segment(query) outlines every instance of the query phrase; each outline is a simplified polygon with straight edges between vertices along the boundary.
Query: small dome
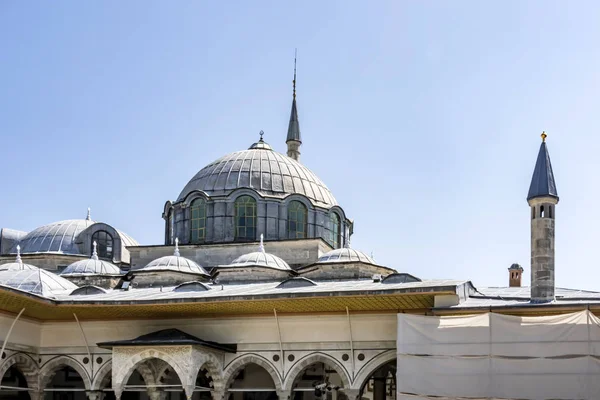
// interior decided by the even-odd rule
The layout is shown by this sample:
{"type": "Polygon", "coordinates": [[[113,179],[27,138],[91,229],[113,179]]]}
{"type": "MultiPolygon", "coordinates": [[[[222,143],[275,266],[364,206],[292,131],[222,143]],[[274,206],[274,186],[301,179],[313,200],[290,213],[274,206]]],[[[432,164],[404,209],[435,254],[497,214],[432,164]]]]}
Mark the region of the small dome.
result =
{"type": "Polygon", "coordinates": [[[220,266],[217,268],[225,268],[244,267],[257,266],[286,271],[292,271],[291,267],[282,259],[274,255],[265,252],[263,242],[263,237],[261,233],[261,242],[258,251],[245,254],[237,258],[227,265],[220,266]]]}
{"type": "Polygon", "coordinates": [[[90,259],[77,261],[71,264],[62,271],[60,275],[63,276],[86,275],[122,275],[119,267],[109,262],[98,259],[96,248],[96,242],[93,243],[94,248],[92,256],[90,259]]]}
{"type": "Polygon", "coordinates": [[[328,252],[323,255],[318,259],[318,263],[331,263],[335,262],[344,263],[361,262],[370,264],[377,265],[373,259],[362,252],[351,248],[340,248],[328,252]]]}
{"type": "Polygon", "coordinates": [[[32,265],[19,262],[10,262],[12,263],[8,263],[0,265],[0,271],[8,271],[29,270],[34,270],[38,268],[32,265]]]}
{"type": "Polygon", "coordinates": [[[56,294],[68,294],[79,287],[75,284],[57,275],[42,269],[34,267],[34,269],[12,270],[4,270],[0,271],[0,285],[27,292],[45,296],[56,294]]]}
{"type": "Polygon", "coordinates": [[[0,271],[7,271],[30,270],[34,270],[38,268],[32,265],[23,263],[21,258],[20,251],[20,247],[18,244],[16,247],[17,253],[15,262],[7,263],[0,265],[0,271]]]}
{"type": "Polygon", "coordinates": [[[176,243],[174,255],[162,257],[154,260],[142,268],[132,270],[132,272],[166,271],[172,271],[184,273],[202,275],[207,277],[211,277],[202,266],[191,260],[180,256],[178,245],[178,241],[176,238],[176,243]]]}

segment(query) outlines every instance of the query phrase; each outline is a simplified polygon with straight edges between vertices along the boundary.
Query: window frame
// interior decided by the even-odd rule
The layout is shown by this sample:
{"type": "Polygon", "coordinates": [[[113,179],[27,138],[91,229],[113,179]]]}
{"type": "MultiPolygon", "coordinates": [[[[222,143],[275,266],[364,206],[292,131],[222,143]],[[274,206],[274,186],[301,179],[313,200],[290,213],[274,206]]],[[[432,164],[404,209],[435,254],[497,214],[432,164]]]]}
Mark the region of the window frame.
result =
{"type": "Polygon", "coordinates": [[[204,243],[206,239],[207,215],[207,201],[203,198],[195,198],[190,204],[190,243],[196,244],[199,243],[204,243]],[[194,215],[195,211],[201,214],[196,217],[194,215]],[[195,239],[194,235],[195,230],[198,234],[195,239]],[[194,227],[196,220],[198,222],[198,226],[194,227]]]}
{"type": "Polygon", "coordinates": [[[249,195],[241,195],[234,201],[234,237],[236,241],[255,241],[257,237],[256,233],[257,231],[257,202],[255,198],[249,195]],[[240,218],[243,218],[244,222],[243,227],[240,223],[240,218]],[[239,233],[243,231],[243,235],[239,233]],[[243,208],[243,214],[241,211],[243,208]]]}
{"type": "Polygon", "coordinates": [[[99,259],[110,260],[114,259],[115,253],[115,242],[114,238],[112,234],[105,230],[97,230],[92,234],[91,239],[91,248],[93,253],[93,243],[96,242],[96,249],[97,255],[99,259]],[[100,237],[101,233],[105,235],[104,244],[100,237]],[[110,240],[110,254],[107,249],[110,240]]]}
{"type": "Polygon", "coordinates": [[[329,216],[331,227],[329,231],[330,236],[328,241],[333,248],[336,249],[340,248],[341,242],[341,217],[335,212],[331,212],[329,216]]]}
{"type": "Polygon", "coordinates": [[[288,203],[287,212],[287,235],[288,239],[304,239],[308,237],[308,207],[302,202],[298,200],[293,200],[288,203]],[[298,229],[299,224],[303,224],[303,229],[298,229]],[[301,217],[299,217],[299,212],[303,213],[301,217]],[[292,224],[294,227],[292,230],[292,224]]]}

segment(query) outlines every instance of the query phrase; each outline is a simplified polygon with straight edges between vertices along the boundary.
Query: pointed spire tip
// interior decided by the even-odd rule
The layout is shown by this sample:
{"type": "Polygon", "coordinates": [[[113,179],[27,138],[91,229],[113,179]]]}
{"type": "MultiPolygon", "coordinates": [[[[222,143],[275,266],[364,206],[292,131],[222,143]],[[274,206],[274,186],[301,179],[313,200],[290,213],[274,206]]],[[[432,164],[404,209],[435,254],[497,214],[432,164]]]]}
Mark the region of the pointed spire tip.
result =
{"type": "Polygon", "coordinates": [[[543,142],[545,142],[547,137],[547,135],[544,130],[541,135],[542,141],[543,142]]]}

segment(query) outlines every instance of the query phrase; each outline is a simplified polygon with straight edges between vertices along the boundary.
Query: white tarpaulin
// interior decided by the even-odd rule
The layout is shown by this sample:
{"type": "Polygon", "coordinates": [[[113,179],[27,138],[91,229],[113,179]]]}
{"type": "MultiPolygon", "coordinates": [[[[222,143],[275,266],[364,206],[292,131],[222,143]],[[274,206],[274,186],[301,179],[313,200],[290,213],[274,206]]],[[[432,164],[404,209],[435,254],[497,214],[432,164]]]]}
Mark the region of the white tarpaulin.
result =
{"type": "Polygon", "coordinates": [[[539,317],[522,317],[502,315],[494,313],[464,316],[436,317],[399,314],[397,347],[398,351],[397,380],[398,400],[442,398],[457,399],[600,399],[600,320],[587,310],[577,313],[539,317]]]}

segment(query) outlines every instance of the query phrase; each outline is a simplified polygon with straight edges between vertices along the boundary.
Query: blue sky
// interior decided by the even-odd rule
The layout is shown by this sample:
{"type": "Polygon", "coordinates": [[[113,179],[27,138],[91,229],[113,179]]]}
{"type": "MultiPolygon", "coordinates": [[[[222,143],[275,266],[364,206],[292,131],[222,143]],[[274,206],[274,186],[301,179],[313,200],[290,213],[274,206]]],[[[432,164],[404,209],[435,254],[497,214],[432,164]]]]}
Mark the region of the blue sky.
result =
{"type": "Polygon", "coordinates": [[[188,180],[205,165],[226,153],[247,148],[264,129],[266,141],[283,153],[289,115],[294,48],[298,48],[298,107],[303,138],[302,161],[325,181],[356,226],[352,246],[372,254],[378,262],[424,278],[471,279],[477,287],[507,285],[509,264],[521,262],[529,283],[529,209],[525,199],[540,142],[539,134],[545,129],[561,201],[557,208],[557,286],[600,290],[597,248],[600,242],[598,99],[600,76],[600,2],[507,1],[386,1],[209,2],[107,1],[98,2],[63,1],[47,2],[0,1],[0,136],[3,183],[0,189],[0,227],[28,230],[53,221],[84,217],[89,205],[93,218],[120,228],[144,244],[162,244],[164,228],[161,214],[165,200],[174,200],[188,180]]]}

